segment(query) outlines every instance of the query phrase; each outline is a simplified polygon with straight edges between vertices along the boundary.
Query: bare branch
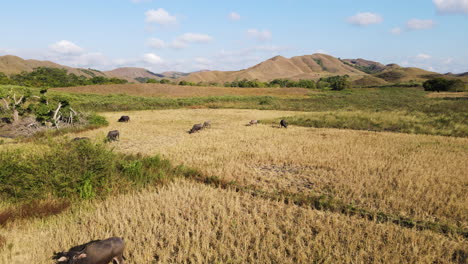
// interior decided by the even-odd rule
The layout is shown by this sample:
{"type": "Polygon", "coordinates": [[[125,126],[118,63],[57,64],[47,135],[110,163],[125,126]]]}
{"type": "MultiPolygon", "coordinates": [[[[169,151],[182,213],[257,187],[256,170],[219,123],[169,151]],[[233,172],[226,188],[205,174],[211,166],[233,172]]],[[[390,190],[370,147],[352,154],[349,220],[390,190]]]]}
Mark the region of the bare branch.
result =
{"type": "Polygon", "coordinates": [[[55,122],[56,124],[58,120],[57,119],[57,114],[58,114],[60,109],[62,106],[63,105],[59,102],[57,107],[55,111],[54,112],[53,119],[55,122]]]}
{"type": "Polygon", "coordinates": [[[9,104],[5,98],[2,98],[3,101],[6,109],[9,110],[10,110],[9,104]]]}

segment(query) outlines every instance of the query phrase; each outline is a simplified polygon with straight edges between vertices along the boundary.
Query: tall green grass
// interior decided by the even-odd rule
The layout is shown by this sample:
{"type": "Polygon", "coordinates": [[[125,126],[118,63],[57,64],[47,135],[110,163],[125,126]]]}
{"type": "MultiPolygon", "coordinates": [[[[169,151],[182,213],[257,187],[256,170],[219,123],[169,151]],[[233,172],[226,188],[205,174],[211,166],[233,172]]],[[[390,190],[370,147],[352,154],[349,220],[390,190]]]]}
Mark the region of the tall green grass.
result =
{"type": "Polygon", "coordinates": [[[74,200],[79,200],[105,197],[110,194],[120,193],[139,188],[159,185],[171,180],[176,177],[186,177],[196,172],[185,168],[181,166],[177,167],[172,166],[170,162],[157,156],[153,157],[147,157],[118,154],[113,152],[103,144],[95,144],[85,140],[74,142],[51,140],[43,145],[44,150],[39,154],[31,154],[24,150],[6,151],[0,152],[0,199],[12,202],[34,200],[48,198],[64,198],[74,200]]]}
{"type": "Polygon", "coordinates": [[[437,135],[461,137],[468,137],[468,113],[427,114],[420,112],[387,111],[381,112],[355,111],[336,111],[334,112],[315,112],[300,116],[284,117],[278,119],[265,121],[267,123],[279,123],[279,120],[284,119],[290,124],[299,126],[323,128],[336,128],[362,130],[398,132],[404,133],[421,134],[437,135]]]}

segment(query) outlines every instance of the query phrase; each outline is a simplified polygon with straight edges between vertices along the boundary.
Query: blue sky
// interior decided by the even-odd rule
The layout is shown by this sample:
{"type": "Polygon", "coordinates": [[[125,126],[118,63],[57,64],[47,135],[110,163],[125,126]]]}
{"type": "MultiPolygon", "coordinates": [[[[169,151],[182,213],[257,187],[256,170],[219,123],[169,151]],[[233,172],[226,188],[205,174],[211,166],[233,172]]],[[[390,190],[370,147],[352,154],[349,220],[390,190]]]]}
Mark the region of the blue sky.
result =
{"type": "Polygon", "coordinates": [[[468,0],[327,0],[262,0],[254,1],[238,0],[234,1],[182,0],[46,0],[16,0],[3,2],[0,6],[0,55],[10,54],[29,59],[51,60],[65,65],[106,70],[124,66],[144,67],[156,72],[174,70],[187,72],[205,69],[218,70],[237,70],[249,67],[276,55],[288,57],[317,53],[325,53],[342,58],[363,58],[386,63],[395,63],[405,66],[413,66],[440,72],[468,72],[468,0]]]}

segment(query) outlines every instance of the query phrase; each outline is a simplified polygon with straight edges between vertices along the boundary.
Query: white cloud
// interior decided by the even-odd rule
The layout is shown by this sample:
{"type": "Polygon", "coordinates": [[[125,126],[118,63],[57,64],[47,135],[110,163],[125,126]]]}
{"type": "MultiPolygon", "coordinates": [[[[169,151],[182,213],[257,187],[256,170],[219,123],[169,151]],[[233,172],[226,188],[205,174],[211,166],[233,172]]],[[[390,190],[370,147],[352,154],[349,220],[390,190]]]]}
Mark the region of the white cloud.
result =
{"type": "Polygon", "coordinates": [[[180,41],[188,43],[204,43],[209,42],[213,40],[213,37],[210,36],[205,34],[191,33],[186,33],[176,38],[180,41]]]}
{"type": "Polygon", "coordinates": [[[161,8],[160,8],[156,10],[153,10],[155,9],[149,10],[145,13],[146,18],[146,22],[151,23],[155,23],[161,25],[168,25],[175,24],[177,23],[177,19],[176,17],[169,14],[165,9],[161,8]]]}
{"type": "Polygon", "coordinates": [[[430,55],[422,53],[419,54],[415,57],[418,59],[424,60],[427,60],[433,57],[430,56],[430,55]]]}
{"type": "Polygon", "coordinates": [[[143,61],[149,64],[160,64],[164,62],[162,58],[159,56],[153,53],[148,53],[143,55],[143,61]]]}
{"type": "Polygon", "coordinates": [[[392,29],[391,28],[390,32],[395,35],[398,35],[402,33],[402,29],[400,27],[396,27],[392,29]]]}
{"type": "Polygon", "coordinates": [[[176,38],[176,39],[168,46],[175,49],[181,49],[186,48],[188,47],[190,43],[205,43],[209,42],[213,40],[213,37],[210,36],[205,34],[193,33],[186,33],[176,38]]]}
{"type": "Polygon", "coordinates": [[[146,44],[151,48],[156,49],[161,49],[166,47],[167,45],[163,40],[155,38],[152,38],[148,40],[146,44]]]}
{"type": "Polygon", "coordinates": [[[272,34],[269,30],[265,30],[261,31],[256,29],[250,29],[248,30],[247,31],[247,35],[252,38],[256,39],[260,41],[267,41],[272,39],[272,34]]]}
{"type": "Polygon", "coordinates": [[[461,13],[468,14],[468,0],[433,0],[434,3],[439,13],[461,13]]]}
{"type": "Polygon", "coordinates": [[[327,54],[328,56],[329,52],[327,51],[322,49],[318,49],[314,51],[314,53],[327,54]]]}
{"type": "Polygon", "coordinates": [[[430,29],[434,27],[435,26],[435,22],[432,20],[410,19],[406,24],[406,27],[411,30],[419,30],[430,29]]]}
{"type": "Polygon", "coordinates": [[[67,54],[71,55],[76,54],[80,54],[84,52],[84,50],[80,47],[72,42],[65,40],[61,40],[49,46],[49,49],[53,52],[61,54],[67,54]]]}
{"type": "Polygon", "coordinates": [[[188,47],[188,44],[185,42],[181,41],[177,39],[173,41],[169,46],[174,49],[183,49],[188,47]]]}
{"type": "Polygon", "coordinates": [[[368,12],[364,12],[362,13],[357,13],[357,14],[353,16],[348,18],[348,22],[354,25],[363,26],[365,26],[373,24],[377,24],[382,23],[383,19],[379,14],[368,12]]]}
{"type": "Polygon", "coordinates": [[[446,65],[451,64],[452,64],[454,60],[452,59],[454,58],[448,58],[444,60],[443,61],[442,63],[446,65]]]}
{"type": "Polygon", "coordinates": [[[241,17],[238,13],[234,12],[231,12],[229,15],[229,17],[230,19],[235,21],[236,20],[240,20],[241,18],[241,17]]]}

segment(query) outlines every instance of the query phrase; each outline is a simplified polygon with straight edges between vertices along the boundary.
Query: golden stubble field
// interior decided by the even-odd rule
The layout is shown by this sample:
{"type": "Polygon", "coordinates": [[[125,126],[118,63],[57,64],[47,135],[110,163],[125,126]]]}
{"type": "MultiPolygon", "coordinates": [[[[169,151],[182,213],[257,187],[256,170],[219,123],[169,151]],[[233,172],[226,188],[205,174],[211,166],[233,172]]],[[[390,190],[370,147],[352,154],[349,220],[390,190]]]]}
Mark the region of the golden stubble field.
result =
{"type": "Polygon", "coordinates": [[[7,250],[0,252],[0,263],[16,264],[35,263],[54,263],[51,259],[53,252],[97,238],[123,236],[127,244],[126,255],[129,264],[164,263],[449,263],[468,249],[466,244],[431,232],[402,229],[392,224],[378,224],[357,218],[301,208],[277,202],[267,201],[231,191],[216,189],[196,183],[178,181],[156,192],[147,191],[115,197],[70,214],[52,217],[45,221],[36,221],[10,228],[4,235],[14,245],[11,251],[7,250]]]}
{"type": "MultiPolygon", "coordinates": [[[[468,226],[467,176],[468,139],[446,137],[329,129],[293,127],[282,129],[270,125],[244,126],[252,119],[266,119],[305,114],[300,112],[216,109],[184,109],[180,110],[147,111],[104,114],[110,122],[109,127],[68,136],[87,136],[101,142],[109,130],[118,129],[121,134],[120,141],[109,144],[115,151],[148,155],[160,154],[177,164],[184,164],[198,169],[206,174],[237,182],[271,192],[282,190],[293,192],[326,194],[364,208],[425,220],[453,224],[464,228],[468,226]],[[186,133],[194,123],[200,123],[210,119],[213,127],[191,135],[186,133]],[[131,116],[130,123],[118,123],[117,119],[124,114],[131,116]]],[[[355,217],[303,208],[231,191],[217,189],[197,183],[180,180],[158,190],[150,190],[113,197],[105,201],[95,201],[64,214],[43,220],[18,222],[1,232],[13,248],[0,251],[0,263],[52,263],[51,253],[94,239],[121,235],[127,242],[128,263],[440,263],[462,262],[468,251],[468,243],[462,237],[449,237],[429,231],[419,231],[400,227],[390,223],[381,224],[355,217]]]]}
{"type": "Polygon", "coordinates": [[[468,228],[467,164],[468,156],[468,139],[432,136],[346,130],[293,127],[282,129],[270,125],[244,126],[252,119],[265,119],[304,114],[300,112],[269,111],[253,110],[183,109],[179,110],[149,111],[122,113],[105,113],[111,125],[103,129],[86,132],[78,135],[103,139],[109,130],[118,129],[121,134],[120,142],[111,143],[115,150],[126,153],[141,153],[147,155],[160,154],[177,164],[183,164],[199,169],[205,174],[239,182],[243,185],[252,185],[265,190],[285,190],[293,192],[312,192],[329,195],[364,208],[407,216],[422,220],[440,221],[468,228]],[[200,123],[211,119],[212,127],[195,134],[186,133],[194,123],[200,123]],[[130,123],[116,123],[121,114],[128,114],[131,118],[130,123]]]}

